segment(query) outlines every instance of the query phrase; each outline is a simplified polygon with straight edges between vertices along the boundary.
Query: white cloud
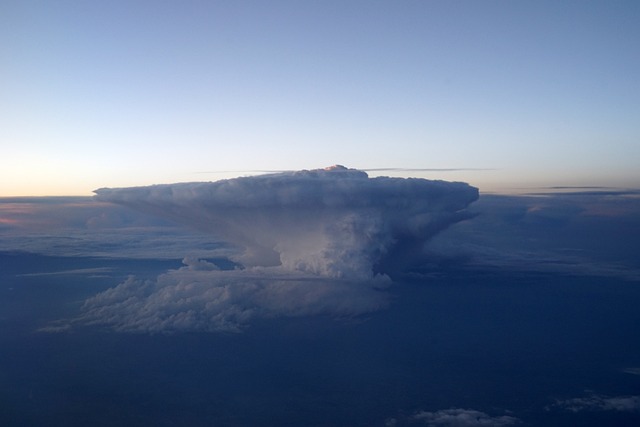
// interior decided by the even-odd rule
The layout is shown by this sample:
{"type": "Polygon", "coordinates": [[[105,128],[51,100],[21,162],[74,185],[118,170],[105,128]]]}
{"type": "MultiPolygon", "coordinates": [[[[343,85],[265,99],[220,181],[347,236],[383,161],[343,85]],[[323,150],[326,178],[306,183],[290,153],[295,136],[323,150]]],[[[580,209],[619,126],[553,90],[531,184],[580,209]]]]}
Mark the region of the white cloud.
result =
{"type": "Polygon", "coordinates": [[[368,278],[376,264],[393,255],[406,255],[442,229],[469,216],[462,210],[478,197],[477,189],[463,183],[382,177],[369,178],[365,172],[340,167],[326,169],[275,174],[201,183],[189,183],[118,189],[101,189],[96,191],[98,200],[116,203],[173,220],[205,231],[242,249],[242,254],[236,259],[246,267],[281,265],[285,269],[338,278],[368,278]]]}
{"type": "Polygon", "coordinates": [[[381,177],[369,179],[365,172],[333,166],[329,169],[275,174],[204,183],[191,183],[119,189],[101,189],[96,191],[98,200],[116,203],[177,221],[208,233],[241,249],[232,258],[245,268],[220,272],[211,264],[193,257],[184,260],[186,267],[161,275],[155,282],[142,282],[133,278],[88,300],[79,323],[109,325],[119,330],[156,332],[185,330],[238,331],[253,319],[263,317],[326,314],[332,316],[354,316],[380,309],[387,304],[387,294],[382,290],[391,283],[385,274],[397,262],[418,255],[424,242],[449,225],[468,217],[463,208],[478,198],[478,190],[463,183],[381,177]]]}
{"type": "Polygon", "coordinates": [[[221,271],[205,261],[193,259],[185,259],[186,266],[159,276],[156,281],[141,281],[131,277],[119,285],[88,299],[84,304],[83,313],[74,323],[93,325],[105,325],[121,331],[134,332],[174,332],[190,330],[217,332],[238,332],[254,318],[324,314],[336,317],[351,317],[383,308],[387,303],[387,294],[381,291],[390,283],[382,276],[365,281],[336,280],[303,273],[296,273],[277,267],[254,267],[243,270],[221,271]]]}
{"type": "Polygon", "coordinates": [[[566,400],[559,400],[552,406],[561,408],[572,412],[589,411],[609,411],[636,412],[640,411],[640,396],[633,395],[627,396],[618,396],[610,397],[596,394],[585,397],[568,399],[566,400]]]}
{"type": "Polygon", "coordinates": [[[441,410],[434,412],[420,411],[413,416],[411,420],[424,422],[427,426],[440,427],[463,427],[486,426],[496,427],[513,425],[520,422],[517,418],[505,415],[493,417],[485,413],[475,410],[469,409],[451,408],[453,409],[441,410]]]}

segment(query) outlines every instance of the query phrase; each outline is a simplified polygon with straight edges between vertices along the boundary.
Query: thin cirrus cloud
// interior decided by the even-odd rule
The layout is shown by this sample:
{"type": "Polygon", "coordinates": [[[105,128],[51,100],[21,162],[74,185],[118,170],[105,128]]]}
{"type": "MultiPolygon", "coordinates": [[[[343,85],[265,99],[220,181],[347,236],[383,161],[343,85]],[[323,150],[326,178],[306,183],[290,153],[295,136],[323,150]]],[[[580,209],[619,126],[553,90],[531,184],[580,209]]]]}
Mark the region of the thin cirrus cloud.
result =
{"type": "Polygon", "coordinates": [[[465,208],[478,198],[478,190],[464,183],[383,177],[371,178],[363,171],[335,166],[326,169],[272,174],[211,182],[96,190],[98,200],[122,205],[184,224],[230,243],[238,250],[230,256],[240,267],[233,270],[221,270],[214,264],[190,256],[184,260],[185,266],[159,276],[155,282],[144,282],[133,278],[86,301],[83,314],[75,321],[85,324],[107,325],[121,331],[162,332],[189,330],[238,331],[257,318],[325,314],[336,317],[354,316],[383,308],[388,302],[385,290],[391,283],[390,274],[411,263],[410,259],[427,240],[452,224],[471,217],[465,208]]]}

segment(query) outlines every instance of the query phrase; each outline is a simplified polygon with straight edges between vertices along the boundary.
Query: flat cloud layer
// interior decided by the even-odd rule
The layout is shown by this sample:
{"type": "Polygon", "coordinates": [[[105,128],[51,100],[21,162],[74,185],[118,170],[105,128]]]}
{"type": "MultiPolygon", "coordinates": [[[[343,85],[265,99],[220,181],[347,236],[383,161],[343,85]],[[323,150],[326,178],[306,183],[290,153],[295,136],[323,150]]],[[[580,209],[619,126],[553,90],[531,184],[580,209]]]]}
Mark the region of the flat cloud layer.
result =
{"type": "Polygon", "coordinates": [[[203,183],[187,183],[116,189],[98,189],[97,200],[115,203],[172,220],[206,232],[235,246],[239,250],[233,258],[242,268],[230,271],[220,271],[212,264],[196,259],[185,259],[185,267],[162,275],[153,284],[132,279],[86,301],[82,322],[106,324],[121,330],[141,331],[202,330],[237,330],[255,317],[292,316],[323,313],[335,316],[352,316],[376,310],[385,305],[386,295],[383,290],[390,282],[388,276],[420,257],[423,244],[444,228],[470,216],[464,209],[478,198],[478,190],[464,183],[383,177],[369,178],[365,172],[334,165],[327,169],[273,174],[203,183]]]}

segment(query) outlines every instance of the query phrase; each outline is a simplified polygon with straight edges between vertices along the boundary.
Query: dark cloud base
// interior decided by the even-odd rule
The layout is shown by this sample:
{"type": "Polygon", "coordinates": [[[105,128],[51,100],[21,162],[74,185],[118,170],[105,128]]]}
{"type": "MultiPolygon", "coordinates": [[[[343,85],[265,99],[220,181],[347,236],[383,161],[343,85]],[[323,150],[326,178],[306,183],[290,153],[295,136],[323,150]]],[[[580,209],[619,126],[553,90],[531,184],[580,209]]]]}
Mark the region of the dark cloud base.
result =
{"type": "Polygon", "coordinates": [[[166,261],[134,264],[110,260],[13,255],[1,259],[0,374],[0,426],[43,425],[56,426],[175,425],[206,426],[268,425],[343,426],[428,425],[449,416],[481,415],[482,419],[536,426],[626,426],[640,423],[640,412],[616,410],[613,403],[640,394],[640,377],[629,372],[640,366],[640,346],[634,326],[640,323],[640,287],[625,280],[508,271],[483,267],[440,264],[431,266],[423,277],[391,288],[394,301],[388,308],[357,319],[336,321],[324,316],[266,319],[255,322],[242,334],[181,333],[172,335],[124,334],[91,327],[78,328],[68,333],[36,333],[36,329],[55,319],[75,314],[87,296],[110,286],[126,271],[150,277],[171,267],[166,261]],[[111,277],[88,277],[75,275],[21,276],[32,271],[31,265],[42,265],[42,271],[70,271],[109,267],[111,277]]]}

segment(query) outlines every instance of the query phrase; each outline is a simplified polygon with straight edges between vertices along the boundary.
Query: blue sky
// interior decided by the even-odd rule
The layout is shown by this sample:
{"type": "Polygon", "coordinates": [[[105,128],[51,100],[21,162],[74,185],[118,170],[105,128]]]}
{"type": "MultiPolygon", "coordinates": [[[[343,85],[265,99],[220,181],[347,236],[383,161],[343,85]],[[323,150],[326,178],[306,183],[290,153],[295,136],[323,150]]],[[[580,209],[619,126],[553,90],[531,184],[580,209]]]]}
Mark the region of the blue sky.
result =
{"type": "Polygon", "coordinates": [[[636,46],[640,36],[640,3],[633,1],[508,1],[301,1],[133,2],[5,1],[0,6],[0,147],[0,195],[88,195],[94,188],[222,179],[245,172],[219,173],[225,171],[318,168],[338,163],[357,168],[440,168],[483,169],[419,173],[420,177],[467,181],[484,191],[546,185],[595,185],[637,187],[640,183],[637,161],[640,157],[640,54],[636,46]]]}

